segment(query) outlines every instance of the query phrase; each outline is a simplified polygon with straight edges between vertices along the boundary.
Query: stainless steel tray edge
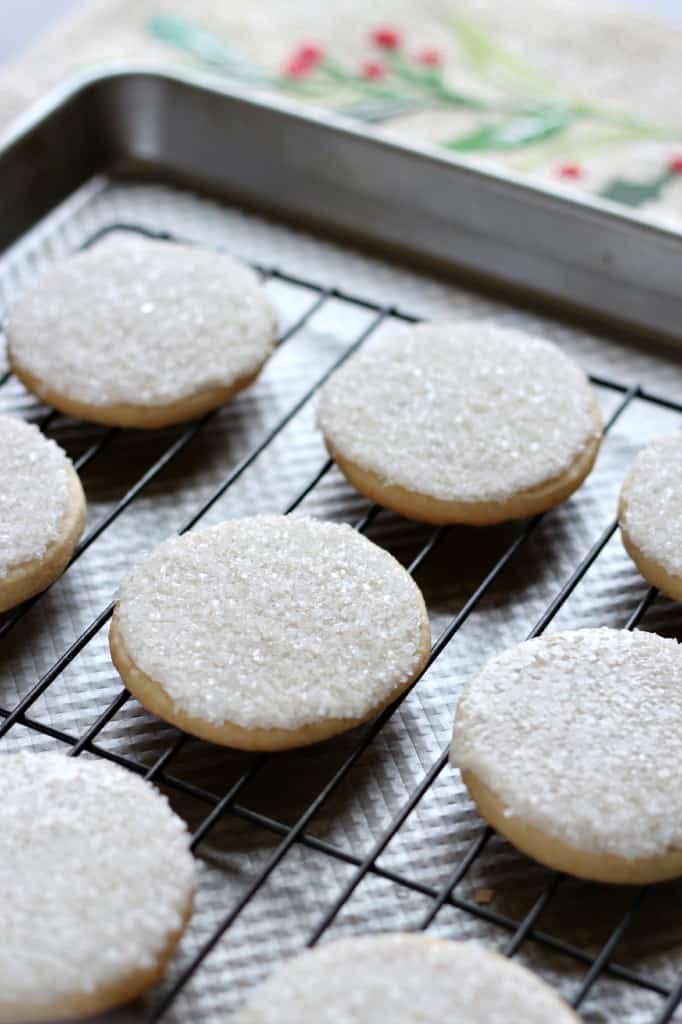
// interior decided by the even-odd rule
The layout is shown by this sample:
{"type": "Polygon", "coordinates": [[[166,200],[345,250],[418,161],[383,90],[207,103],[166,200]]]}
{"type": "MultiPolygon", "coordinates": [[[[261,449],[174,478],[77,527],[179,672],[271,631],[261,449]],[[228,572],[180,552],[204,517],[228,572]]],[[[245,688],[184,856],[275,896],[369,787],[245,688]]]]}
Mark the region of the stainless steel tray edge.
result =
{"type": "Polygon", "coordinates": [[[316,222],[327,231],[352,236],[448,271],[474,273],[497,285],[515,288],[649,335],[659,334],[682,342],[682,235],[646,224],[602,202],[577,200],[527,185],[511,177],[470,166],[433,147],[410,147],[332,116],[309,113],[216,86],[214,80],[136,70],[117,70],[80,78],[37,105],[0,147],[0,247],[6,246],[41,215],[90,176],[122,164],[148,165],[285,214],[289,218],[316,222]]]}

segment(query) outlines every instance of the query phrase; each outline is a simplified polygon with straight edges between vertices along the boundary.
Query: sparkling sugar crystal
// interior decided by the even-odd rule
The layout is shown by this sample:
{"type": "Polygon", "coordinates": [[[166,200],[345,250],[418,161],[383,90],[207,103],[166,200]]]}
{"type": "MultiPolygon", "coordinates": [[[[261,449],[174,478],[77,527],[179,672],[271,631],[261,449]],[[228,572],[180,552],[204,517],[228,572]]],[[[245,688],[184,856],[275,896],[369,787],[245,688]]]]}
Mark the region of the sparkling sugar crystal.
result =
{"type": "Polygon", "coordinates": [[[626,503],[621,523],[630,538],[643,554],[657,563],[671,576],[682,576],[682,432],[657,440],[639,452],[628,475],[624,488],[626,503]]]}
{"type": "Polygon", "coordinates": [[[474,322],[461,324],[423,324],[369,343],[335,373],[322,391],[318,412],[319,426],[340,454],[389,483],[442,500],[475,501],[501,501],[562,474],[599,433],[595,420],[595,399],[583,371],[553,344],[507,328],[474,322]]]}
{"type": "Polygon", "coordinates": [[[171,933],[178,928],[194,887],[195,873],[186,827],[152,785],[109,762],[69,758],[63,754],[3,754],[0,764],[0,886],[3,898],[0,938],[0,1004],[51,1003],[70,995],[92,991],[120,981],[151,964],[164,949],[171,933]]]}
{"type": "Polygon", "coordinates": [[[314,948],[278,966],[273,975],[250,995],[244,1008],[236,1014],[236,1024],[400,1024],[578,1024],[576,1016],[551,989],[522,966],[486,950],[478,944],[436,940],[423,935],[376,935],[344,939],[314,948]]]}
{"type": "Polygon", "coordinates": [[[128,238],[110,239],[50,270],[12,310],[7,332],[10,349],[20,366],[30,371],[42,386],[71,399],[99,406],[120,403],[169,404],[211,387],[226,386],[257,370],[274,346],[277,325],[271,304],[253,271],[229,255],[171,243],[128,238]]]}
{"type": "Polygon", "coordinates": [[[68,499],[68,458],[55,442],[44,437],[36,426],[16,418],[2,415],[0,419],[0,579],[17,565],[39,559],[44,556],[49,544],[58,538],[68,499]]]}
{"type": "Polygon", "coordinates": [[[631,859],[664,854],[669,848],[682,846],[682,788],[679,784],[679,766],[682,761],[682,649],[676,641],[648,633],[598,628],[561,633],[530,640],[493,658],[466,686],[458,706],[452,745],[452,763],[475,773],[503,802],[508,817],[515,817],[585,852],[616,854],[631,859]]]}
{"type": "Polygon", "coordinates": [[[418,663],[424,628],[424,605],[416,584],[392,556],[347,526],[300,518],[264,516],[231,521],[165,541],[128,575],[121,588],[117,613],[121,640],[137,667],[159,683],[181,711],[215,724],[227,721],[245,728],[295,728],[330,717],[351,718],[364,716],[411,676],[418,663]]]}

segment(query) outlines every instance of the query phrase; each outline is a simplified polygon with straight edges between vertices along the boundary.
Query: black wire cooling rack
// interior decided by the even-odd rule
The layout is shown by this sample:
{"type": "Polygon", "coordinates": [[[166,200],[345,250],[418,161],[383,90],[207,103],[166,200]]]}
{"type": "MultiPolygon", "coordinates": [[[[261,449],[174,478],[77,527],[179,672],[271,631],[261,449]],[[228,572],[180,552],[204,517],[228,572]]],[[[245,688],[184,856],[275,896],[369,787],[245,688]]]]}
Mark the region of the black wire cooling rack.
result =
{"type": "MultiPolygon", "coordinates": [[[[491,839],[492,830],[484,826],[440,887],[426,884],[404,872],[380,867],[377,860],[446,766],[449,751],[445,748],[366,855],[359,856],[308,833],[308,826],[406,698],[406,692],[363,731],[336,771],[292,824],[253,810],[238,802],[243,791],[273,755],[258,755],[222,796],[173,775],[173,760],[190,737],[180,734],[151,765],[98,744],[98,736],[132,697],[124,688],[83,734],[72,735],[31,716],[32,707],[110,619],[114,605],[110,602],[13,707],[0,706],[0,739],[18,724],[66,745],[73,757],[85,751],[113,761],[194,801],[206,810],[191,839],[195,851],[219,821],[232,815],[282,839],[205,941],[149,1011],[149,1022],[161,1019],[213,949],[297,843],[349,866],[353,870],[342,890],[320,917],[306,942],[310,947],[320,940],[365,877],[372,875],[423,896],[430,902],[417,927],[426,930],[446,904],[509,933],[504,952],[512,958],[528,939],[587,968],[571,1004],[579,1009],[599,978],[605,975],[661,996],[661,1006],[651,1019],[652,1024],[669,1022],[682,999],[682,979],[670,988],[645,973],[617,963],[613,958],[621,941],[634,922],[648,891],[646,887],[633,890],[627,908],[596,955],[542,930],[537,922],[565,878],[555,872],[525,915],[519,920],[459,894],[458,888],[491,839]]],[[[295,336],[329,299],[339,299],[372,315],[369,323],[334,362],[243,457],[179,529],[181,534],[193,528],[315,395],[329,376],[389,318],[410,323],[420,318],[339,289],[327,288],[277,268],[256,265],[264,279],[275,279],[307,291],[312,299],[303,313],[278,339],[281,346],[295,336]]],[[[72,558],[76,561],[218,414],[212,411],[187,427],[107,513],[83,537],[72,558]]],[[[427,668],[436,661],[509,564],[516,558],[544,516],[529,519],[435,640],[427,668]]],[[[528,636],[537,636],[547,628],[617,530],[617,519],[610,521],[543,612],[528,636]]],[[[682,404],[602,376],[591,376],[591,382],[620,396],[604,430],[608,431],[635,399],[682,414],[682,404]]],[[[111,223],[90,236],[83,249],[114,232],[131,232],[173,242],[181,238],[132,223],[111,223]]],[[[433,528],[408,568],[412,574],[425,564],[439,545],[448,528],[433,528]]],[[[79,471],[104,454],[118,430],[108,428],[74,463],[79,471]]],[[[325,461],[283,511],[287,515],[295,510],[333,467],[330,459],[325,461]]],[[[41,597],[37,596],[0,619],[0,641],[7,636],[41,597]]],[[[658,596],[652,587],[630,614],[624,628],[634,629],[658,596]]],[[[363,533],[382,511],[374,505],[355,526],[363,533]]],[[[38,423],[46,432],[57,414],[52,411],[38,423]]],[[[0,380],[2,385],[12,376],[8,371],[0,380]]]]}

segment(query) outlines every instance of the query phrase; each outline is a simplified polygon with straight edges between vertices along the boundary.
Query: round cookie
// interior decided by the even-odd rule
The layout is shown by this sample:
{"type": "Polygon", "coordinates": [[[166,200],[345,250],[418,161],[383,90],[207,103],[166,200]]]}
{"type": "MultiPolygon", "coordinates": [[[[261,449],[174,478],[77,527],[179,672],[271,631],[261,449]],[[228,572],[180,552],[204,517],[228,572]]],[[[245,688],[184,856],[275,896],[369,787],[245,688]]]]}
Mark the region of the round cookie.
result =
{"type": "Polygon", "coordinates": [[[123,427],[154,428],[189,420],[223,404],[254,380],[272,351],[276,340],[276,321],[272,306],[253,270],[228,255],[195,247],[136,238],[111,239],[62,263],[39,280],[12,310],[7,328],[8,354],[12,369],[26,387],[45,402],[70,415],[98,423],[123,427]]]}
{"type": "Polygon", "coordinates": [[[381,1022],[399,1024],[531,1024],[578,1024],[578,1017],[552,989],[524,967],[472,942],[454,942],[416,934],[396,933],[344,939],[313,948],[278,966],[269,979],[252,993],[245,1006],[236,1016],[236,1024],[377,1024],[381,1022]]]}
{"type": "Polygon", "coordinates": [[[641,884],[682,876],[682,791],[679,785],[679,765],[682,758],[682,650],[676,641],[648,633],[599,628],[560,633],[528,641],[493,658],[465,687],[456,713],[451,756],[482,816],[519,849],[544,864],[576,876],[599,881],[641,884]]]}
{"type": "Polygon", "coordinates": [[[657,440],[639,452],[622,486],[619,505],[619,516],[623,545],[645,579],[673,599],[682,602],[682,432],[657,440]]]}
{"type": "Polygon", "coordinates": [[[0,611],[6,611],[45,589],[61,574],[68,563],[85,525],[85,499],[79,478],[70,460],[55,442],[44,437],[36,426],[14,417],[0,415],[0,477],[3,483],[0,498],[0,611]]]}
{"type": "Polygon", "coordinates": [[[430,654],[430,630],[423,599],[415,582],[392,556],[348,526],[295,517],[262,516],[229,521],[165,541],[128,575],[121,588],[110,631],[111,657],[129,691],[150,711],[190,733],[220,744],[247,750],[279,750],[311,744],[357,726],[397,698],[418,677],[430,654]]]}
{"type": "Polygon", "coordinates": [[[109,762],[70,758],[63,754],[20,753],[0,758],[0,884],[3,895],[3,926],[0,932],[0,1022],[61,1020],[93,1015],[133,1000],[160,979],[191,914],[195,877],[187,829],[153,785],[109,762]]]}
{"type": "Polygon", "coordinates": [[[554,345],[519,331],[483,323],[437,323],[413,326],[398,334],[369,342],[331,377],[321,392],[317,418],[330,454],[350,483],[370,499],[405,516],[430,523],[492,524],[539,513],[563,501],[579,486],[594,465],[601,438],[601,417],[594,393],[581,369],[554,345]]]}

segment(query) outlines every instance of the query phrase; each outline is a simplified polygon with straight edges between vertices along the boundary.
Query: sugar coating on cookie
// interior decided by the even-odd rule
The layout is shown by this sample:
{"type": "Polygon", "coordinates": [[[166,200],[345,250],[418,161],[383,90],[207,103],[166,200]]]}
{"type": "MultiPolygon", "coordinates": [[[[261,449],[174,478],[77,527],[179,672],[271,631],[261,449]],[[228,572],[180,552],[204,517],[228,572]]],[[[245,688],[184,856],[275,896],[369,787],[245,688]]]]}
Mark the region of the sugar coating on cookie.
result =
{"type": "Polygon", "coordinates": [[[225,387],[257,371],[275,345],[276,323],[273,309],[254,272],[231,256],[191,246],[133,238],[112,238],[60,264],[39,280],[11,311],[7,334],[10,355],[16,365],[34,376],[41,388],[74,401],[103,407],[124,403],[155,406],[178,402],[209,388],[225,387]]]}
{"type": "Polygon", "coordinates": [[[438,1024],[448,1021],[462,1024],[575,1024],[579,1019],[551,988],[523,967],[472,942],[452,942],[414,934],[379,934],[371,936],[344,939],[314,948],[280,965],[266,982],[254,991],[236,1017],[236,1024],[300,1024],[305,1021],[327,1024],[438,1024]]]}
{"type": "Polygon", "coordinates": [[[472,771],[501,801],[507,818],[519,820],[583,852],[614,855],[628,859],[663,856],[670,848],[682,846],[682,789],[679,784],[679,767],[682,757],[682,649],[677,641],[648,633],[599,628],[560,633],[524,642],[490,660],[466,686],[459,702],[453,735],[452,760],[460,769],[472,771]]]}
{"type": "Polygon", "coordinates": [[[63,450],[52,440],[46,438],[36,426],[14,417],[2,415],[0,419],[0,536],[0,582],[14,566],[42,559],[51,543],[59,538],[67,506],[70,462],[63,450]]]}
{"type": "Polygon", "coordinates": [[[227,721],[248,729],[294,729],[330,718],[359,718],[386,700],[394,689],[409,679],[420,659],[425,616],[423,600],[414,581],[391,555],[348,526],[295,517],[261,516],[227,522],[165,541],[128,575],[121,588],[116,616],[121,640],[137,668],[159,683],[181,712],[217,725],[227,721]]]}
{"type": "Polygon", "coordinates": [[[621,497],[621,526],[629,538],[644,555],[658,564],[671,576],[682,577],[682,432],[656,440],[640,451],[636,457],[624,484],[621,497]]]}
{"type": "Polygon", "coordinates": [[[317,419],[326,438],[340,455],[389,484],[445,501],[474,502],[502,501],[563,474],[599,433],[593,394],[583,371],[552,343],[488,323],[424,323],[369,343],[334,374],[321,393],[317,419]]]}
{"type": "Polygon", "coordinates": [[[64,1002],[124,984],[140,972],[154,967],[189,912],[196,875],[186,825],[173,813],[166,799],[150,784],[109,762],[69,758],[63,754],[24,753],[3,756],[0,763],[0,889],[3,894],[3,926],[0,930],[0,1015],[9,1020],[13,1006],[19,1019],[33,1019],[25,1011],[34,1005],[47,1015],[64,1002]]]}

